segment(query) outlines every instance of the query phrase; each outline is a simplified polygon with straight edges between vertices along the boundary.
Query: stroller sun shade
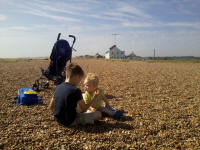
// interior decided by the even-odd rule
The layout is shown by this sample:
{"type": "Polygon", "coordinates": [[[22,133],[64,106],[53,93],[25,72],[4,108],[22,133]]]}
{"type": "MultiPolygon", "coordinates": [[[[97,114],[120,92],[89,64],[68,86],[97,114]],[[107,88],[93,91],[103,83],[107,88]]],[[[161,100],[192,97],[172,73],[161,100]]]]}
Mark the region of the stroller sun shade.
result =
{"type": "Polygon", "coordinates": [[[66,65],[67,61],[71,60],[72,51],[70,47],[68,42],[65,40],[60,40],[55,43],[50,57],[51,61],[49,66],[47,70],[45,72],[44,70],[44,75],[47,76],[47,77],[52,75],[53,76],[62,76],[62,72],[63,72],[66,65]]]}

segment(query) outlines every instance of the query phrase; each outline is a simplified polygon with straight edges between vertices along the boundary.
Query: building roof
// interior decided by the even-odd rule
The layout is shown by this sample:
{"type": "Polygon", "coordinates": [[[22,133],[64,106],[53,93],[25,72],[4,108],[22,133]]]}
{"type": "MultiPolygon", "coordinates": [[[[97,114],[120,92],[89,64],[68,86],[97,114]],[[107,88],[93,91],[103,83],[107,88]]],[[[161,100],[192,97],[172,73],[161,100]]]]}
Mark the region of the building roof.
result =
{"type": "Polygon", "coordinates": [[[121,51],[116,45],[112,45],[114,46],[110,47],[110,50],[109,50],[104,53],[109,53],[112,49],[116,47],[118,49],[120,50],[118,51],[124,52],[126,51],[121,51]]]}
{"type": "Polygon", "coordinates": [[[112,45],[114,46],[110,47],[110,50],[114,48],[115,46],[116,48],[116,45],[112,45]]]}
{"type": "Polygon", "coordinates": [[[135,53],[133,51],[131,54],[127,55],[129,57],[136,57],[135,53]]]}
{"type": "Polygon", "coordinates": [[[103,56],[98,53],[96,53],[95,57],[98,58],[102,58],[103,56]]]}

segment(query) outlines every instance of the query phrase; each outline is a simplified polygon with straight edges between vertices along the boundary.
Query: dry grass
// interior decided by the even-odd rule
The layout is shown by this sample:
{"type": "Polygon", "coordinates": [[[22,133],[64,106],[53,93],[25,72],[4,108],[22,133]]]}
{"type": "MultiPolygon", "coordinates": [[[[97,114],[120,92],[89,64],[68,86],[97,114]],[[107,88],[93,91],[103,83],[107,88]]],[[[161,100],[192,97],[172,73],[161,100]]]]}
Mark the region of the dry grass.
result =
{"type": "MultiPolygon", "coordinates": [[[[95,125],[80,126],[75,128],[66,128],[58,125],[53,119],[52,112],[46,109],[54,90],[55,86],[51,84],[51,88],[39,93],[39,96],[43,99],[44,105],[26,106],[20,106],[11,104],[12,99],[17,95],[17,89],[24,87],[31,87],[35,79],[40,76],[40,67],[48,68],[49,60],[21,60],[8,63],[0,61],[0,149],[94,149],[185,149],[189,148],[194,149],[200,149],[200,63],[185,63],[157,62],[149,63],[141,61],[110,61],[90,59],[74,59],[73,61],[82,66],[85,72],[95,72],[100,78],[100,87],[104,89],[106,94],[110,101],[111,105],[118,109],[123,109],[127,111],[125,115],[121,120],[117,121],[110,118],[106,118],[95,125]]],[[[81,82],[80,89],[84,88],[81,82]]]]}

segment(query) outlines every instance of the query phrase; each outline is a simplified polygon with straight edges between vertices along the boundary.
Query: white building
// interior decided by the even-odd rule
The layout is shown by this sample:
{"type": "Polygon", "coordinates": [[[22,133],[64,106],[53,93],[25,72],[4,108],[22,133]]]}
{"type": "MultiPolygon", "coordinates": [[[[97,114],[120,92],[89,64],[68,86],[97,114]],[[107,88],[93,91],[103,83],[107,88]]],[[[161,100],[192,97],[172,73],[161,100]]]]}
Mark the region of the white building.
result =
{"type": "Polygon", "coordinates": [[[116,45],[113,45],[110,49],[110,50],[106,52],[105,57],[107,59],[125,59],[125,51],[121,51],[116,45]]]}

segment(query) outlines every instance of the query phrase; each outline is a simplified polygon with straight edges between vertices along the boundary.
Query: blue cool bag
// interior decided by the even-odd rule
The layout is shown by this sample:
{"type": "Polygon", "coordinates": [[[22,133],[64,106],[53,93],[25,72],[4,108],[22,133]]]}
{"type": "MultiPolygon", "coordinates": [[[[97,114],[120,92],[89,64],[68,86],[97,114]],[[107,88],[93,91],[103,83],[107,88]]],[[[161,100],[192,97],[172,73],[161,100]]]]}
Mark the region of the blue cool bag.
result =
{"type": "Polygon", "coordinates": [[[38,98],[37,92],[33,90],[30,88],[20,88],[18,91],[18,96],[14,98],[13,104],[26,105],[30,105],[37,104],[43,101],[41,100],[43,99],[38,98]]]}

